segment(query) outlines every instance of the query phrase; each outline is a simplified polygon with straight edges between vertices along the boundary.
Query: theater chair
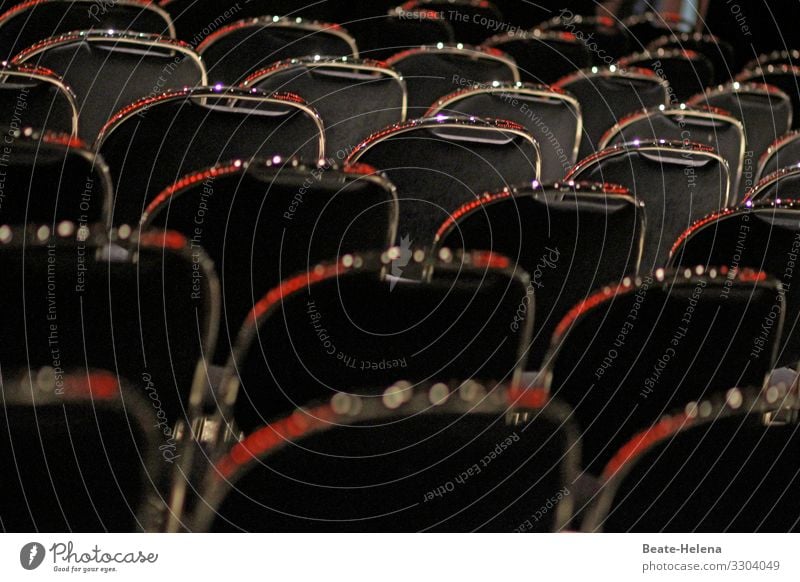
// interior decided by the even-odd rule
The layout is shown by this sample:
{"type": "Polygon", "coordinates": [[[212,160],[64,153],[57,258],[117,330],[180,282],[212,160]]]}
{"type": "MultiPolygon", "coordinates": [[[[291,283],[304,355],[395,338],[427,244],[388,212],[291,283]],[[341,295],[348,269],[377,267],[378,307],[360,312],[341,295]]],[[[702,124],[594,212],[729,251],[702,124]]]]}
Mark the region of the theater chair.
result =
{"type": "Polygon", "coordinates": [[[622,185],[632,192],[635,198],[644,202],[647,214],[647,226],[645,232],[645,245],[641,268],[646,272],[665,265],[672,242],[695,221],[708,214],[726,207],[729,203],[729,176],[727,164],[712,148],[691,142],[673,142],[661,140],[653,142],[636,142],[609,147],[583,160],[567,175],[566,180],[604,182],[622,185]]]}
{"type": "Polygon", "coordinates": [[[68,135],[49,132],[41,133],[29,128],[16,130],[1,126],[3,147],[0,153],[0,164],[2,171],[0,178],[0,224],[19,226],[29,223],[53,225],[65,220],[72,221],[85,225],[99,221],[113,194],[113,188],[108,168],[101,156],[93,152],[79,139],[68,135]]]}
{"type": "Polygon", "coordinates": [[[132,104],[115,114],[101,131],[96,146],[107,160],[116,186],[116,196],[107,218],[114,224],[138,224],[142,213],[159,193],[190,172],[203,170],[215,164],[237,158],[245,160],[269,155],[290,156],[298,155],[312,162],[323,158],[325,146],[323,125],[316,111],[295,95],[287,94],[272,95],[236,89],[206,87],[170,92],[132,104]]]}
{"type": "Polygon", "coordinates": [[[692,50],[682,49],[660,49],[652,51],[646,51],[623,57],[619,62],[619,66],[623,68],[637,68],[651,70],[668,82],[670,87],[670,102],[674,104],[684,101],[693,95],[704,90],[714,82],[714,70],[711,61],[701,54],[692,50]]]}
{"type": "Polygon", "coordinates": [[[743,83],[762,83],[776,86],[787,94],[791,98],[793,111],[792,122],[792,128],[796,129],[800,128],[800,92],[798,92],[798,82],[800,82],[800,67],[784,64],[769,64],[764,66],[751,69],[746,69],[736,76],[736,80],[743,83]]]}
{"type": "Polygon", "coordinates": [[[437,116],[396,125],[374,134],[355,149],[345,164],[363,163],[385,173],[398,189],[400,212],[397,244],[404,240],[420,248],[429,246],[439,225],[455,210],[462,205],[475,200],[485,192],[499,190],[510,185],[526,183],[539,177],[541,163],[538,144],[520,125],[509,121],[472,118],[437,116]]]}
{"type": "Polygon", "coordinates": [[[3,125],[17,124],[17,127],[28,127],[40,131],[48,131],[67,134],[77,137],[79,122],[78,112],[75,95],[59,76],[47,69],[33,66],[17,66],[6,63],[0,66],[0,109],[3,113],[0,119],[3,125]]]}
{"type": "Polygon", "coordinates": [[[792,284],[797,254],[800,250],[800,206],[791,200],[772,201],[766,200],[747,204],[735,209],[727,209],[703,218],[682,234],[673,245],[669,264],[677,268],[682,267],[725,265],[731,270],[748,268],[764,271],[784,284],[785,321],[776,364],[795,368],[800,362],[800,335],[798,331],[798,318],[800,314],[800,304],[792,284]]]}
{"type": "Polygon", "coordinates": [[[690,141],[711,146],[727,162],[731,185],[731,191],[734,196],[738,194],[745,156],[745,136],[742,123],[725,111],[706,108],[696,109],[682,106],[659,107],[635,112],[623,118],[605,133],[599,144],[600,149],[605,149],[611,146],[638,141],[670,140],[675,142],[690,141]]]}
{"type": "Polygon", "coordinates": [[[800,130],[795,130],[782,135],[769,146],[758,161],[758,170],[755,178],[757,182],[784,168],[800,164],[800,130]]]}
{"type": "Polygon", "coordinates": [[[485,253],[457,254],[442,252],[438,261],[426,260],[424,253],[396,247],[382,254],[346,255],[337,263],[324,263],[286,280],[263,297],[256,305],[242,327],[226,369],[220,402],[223,423],[249,433],[270,419],[313,401],[399,380],[418,382],[471,378],[501,381],[516,378],[525,364],[525,350],[530,338],[534,310],[526,307],[528,276],[503,257],[485,253]]]}
{"type": "Polygon", "coordinates": [[[514,59],[519,69],[521,78],[527,82],[543,84],[551,84],[563,77],[590,66],[593,62],[592,55],[587,46],[573,35],[560,32],[547,32],[536,29],[529,31],[508,31],[491,37],[483,43],[484,47],[501,51],[514,59]]]}
{"type": "Polygon", "coordinates": [[[677,50],[688,50],[701,55],[711,63],[714,73],[712,78],[708,79],[701,77],[699,70],[695,73],[699,80],[708,84],[722,84],[730,82],[735,70],[735,53],[730,43],[716,36],[697,32],[693,33],[684,32],[660,37],[651,42],[647,47],[648,52],[654,53],[661,49],[668,51],[677,50]]]}
{"type": "Polygon", "coordinates": [[[772,173],[765,176],[752,188],[745,194],[744,204],[766,201],[771,201],[780,202],[783,198],[791,199],[798,190],[798,186],[800,186],[800,162],[790,166],[784,167],[772,173]]]}
{"type": "Polygon", "coordinates": [[[566,10],[562,10],[561,15],[553,17],[537,26],[538,29],[544,32],[560,32],[574,35],[580,40],[596,48],[596,52],[592,53],[593,65],[609,64],[609,59],[616,59],[631,52],[633,40],[618,20],[605,15],[594,16],[574,14],[570,17],[566,16],[566,10]]]}
{"type": "Polygon", "coordinates": [[[797,423],[799,406],[795,388],[779,385],[770,387],[761,393],[733,388],[715,398],[690,403],[682,410],[665,418],[624,445],[605,468],[603,489],[583,524],[584,531],[704,533],[738,532],[745,533],[764,532],[785,533],[798,531],[800,522],[800,502],[794,492],[800,484],[800,434],[797,423]]]}
{"type": "Polygon", "coordinates": [[[222,366],[227,359],[238,331],[255,304],[283,279],[308,270],[319,262],[354,252],[386,249],[393,243],[397,226],[398,204],[394,186],[381,176],[357,167],[343,170],[335,166],[324,165],[308,166],[296,159],[237,161],[218,165],[186,176],[155,198],[145,211],[141,226],[142,230],[167,229],[183,233],[189,240],[192,247],[202,247],[214,262],[222,282],[223,322],[221,336],[214,360],[222,366]]]}
{"type": "Polygon", "coordinates": [[[155,96],[171,89],[207,85],[204,66],[198,55],[185,43],[153,35],[124,33],[105,31],[100,32],[84,31],[48,38],[24,50],[15,56],[12,63],[18,65],[41,66],[56,72],[76,94],[80,117],[80,137],[88,143],[93,143],[99,132],[111,115],[123,107],[141,98],[155,96]]]}
{"type": "Polygon", "coordinates": [[[4,283],[0,288],[0,303],[3,325],[0,329],[0,370],[50,368],[51,379],[57,376],[57,368],[68,370],[103,369],[130,381],[132,386],[157,404],[159,418],[171,428],[177,420],[194,415],[205,395],[203,356],[214,351],[219,317],[219,288],[212,266],[200,248],[190,249],[186,240],[176,233],[150,233],[126,241],[124,228],[109,241],[102,232],[93,233],[88,227],[62,222],[52,232],[48,226],[0,227],[0,273],[4,283]]]}
{"type": "Polygon", "coordinates": [[[757,181],[755,164],[772,142],[790,130],[792,119],[792,110],[791,101],[788,95],[776,87],[764,84],[732,82],[726,85],[710,89],[689,99],[687,104],[695,107],[700,106],[719,107],[741,121],[745,132],[746,150],[746,166],[737,196],[738,198],[757,181]]]}
{"type": "Polygon", "coordinates": [[[147,33],[172,38],[176,36],[175,28],[169,15],[154,2],[139,0],[118,0],[102,3],[95,0],[30,0],[23,2],[18,2],[0,15],[0,60],[8,60],[20,51],[38,42],[51,37],[80,30],[90,30],[101,31],[114,30],[122,32],[147,33]]]}
{"type": "Polygon", "coordinates": [[[781,283],[763,273],[748,270],[730,271],[725,267],[705,269],[699,266],[675,271],[662,270],[601,289],[573,308],[558,325],[552,339],[541,381],[552,395],[574,408],[576,418],[582,429],[583,467],[597,475],[620,446],[637,432],[657,422],[662,415],[691,401],[705,398],[732,385],[760,387],[773,367],[784,316],[781,283]]]}
{"type": "Polygon", "coordinates": [[[458,44],[454,45],[438,44],[409,49],[398,53],[387,59],[387,65],[399,72],[405,80],[408,92],[409,117],[416,117],[421,115],[440,98],[459,89],[476,85],[490,86],[494,83],[519,82],[520,78],[516,65],[510,57],[499,51],[458,44]]]}
{"type": "Polygon", "coordinates": [[[338,394],[325,401],[278,418],[256,430],[235,446],[209,471],[193,525],[197,531],[363,532],[470,531],[559,531],[569,522],[576,494],[573,488],[579,453],[575,430],[563,405],[545,399],[540,390],[523,393],[501,386],[471,380],[459,383],[395,383],[382,390],[367,390],[357,395],[338,394]]]}
{"type": "Polygon", "coordinates": [[[407,93],[405,83],[397,72],[377,61],[342,58],[335,59],[327,58],[305,57],[281,62],[251,74],[241,86],[245,89],[255,89],[264,93],[287,92],[297,94],[319,113],[324,126],[327,156],[337,162],[342,162],[354,147],[370,134],[387,126],[405,121],[407,112],[407,93]]]}
{"type": "Polygon", "coordinates": [[[379,60],[384,60],[401,51],[419,46],[456,43],[455,34],[450,23],[441,13],[428,10],[407,11],[397,7],[387,13],[373,16],[362,15],[346,22],[348,32],[355,38],[361,57],[379,60]]]}
{"type": "Polygon", "coordinates": [[[286,17],[261,16],[257,18],[241,20],[221,28],[205,38],[197,49],[206,64],[211,82],[232,85],[241,84],[250,73],[267,67],[272,63],[296,57],[317,56],[358,58],[359,53],[354,39],[340,25],[286,17]]]}
{"type": "Polygon", "coordinates": [[[549,182],[559,180],[576,162],[582,130],[582,116],[579,103],[570,95],[562,91],[554,90],[546,86],[516,83],[462,89],[443,97],[427,111],[426,118],[441,115],[455,116],[459,115],[510,120],[519,124],[536,139],[540,149],[541,161],[540,181],[549,182]]]}
{"type": "Polygon", "coordinates": [[[578,159],[584,158],[597,150],[599,141],[605,132],[624,116],[643,107],[649,108],[669,104],[668,83],[647,69],[633,69],[624,71],[613,65],[607,67],[596,67],[578,72],[561,79],[555,83],[555,87],[572,95],[580,102],[583,119],[583,134],[578,159]]]}
{"type": "Polygon", "coordinates": [[[575,304],[585,299],[597,288],[603,285],[620,284],[624,278],[637,272],[643,247],[645,223],[644,203],[635,201],[625,188],[611,185],[570,182],[544,185],[534,182],[530,185],[487,195],[458,209],[438,230],[434,249],[490,250],[508,257],[531,276],[531,302],[535,302],[536,324],[533,342],[529,349],[528,368],[532,370],[540,369],[552,335],[557,324],[575,304]]]}
{"type": "Polygon", "coordinates": [[[2,379],[3,408],[0,414],[0,466],[3,476],[3,494],[0,500],[0,530],[7,532],[79,533],[156,531],[160,528],[163,499],[158,490],[164,486],[164,477],[170,465],[158,451],[174,451],[173,444],[158,428],[159,420],[148,398],[141,395],[129,383],[106,371],[62,369],[54,375],[52,367],[14,372],[4,367],[2,379]]]}
{"type": "Polygon", "coordinates": [[[622,26],[634,40],[634,44],[645,46],[664,36],[674,37],[683,33],[692,32],[693,24],[685,20],[682,15],[670,12],[663,12],[649,11],[641,14],[636,14],[626,17],[622,21],[622,26]]]}

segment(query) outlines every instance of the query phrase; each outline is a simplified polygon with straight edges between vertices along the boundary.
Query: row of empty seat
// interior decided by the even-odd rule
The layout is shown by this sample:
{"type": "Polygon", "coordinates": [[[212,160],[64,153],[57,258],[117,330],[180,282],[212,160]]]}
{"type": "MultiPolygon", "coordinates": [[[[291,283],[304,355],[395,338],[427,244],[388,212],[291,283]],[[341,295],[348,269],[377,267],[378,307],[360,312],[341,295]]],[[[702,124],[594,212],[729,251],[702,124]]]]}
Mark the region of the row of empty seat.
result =
{"type": "Polygon", "coordinates": [[[8,7],[0,16],[0,127],[0,379],[4,398],[0,466],[11,487],[0,499],[0,529],[13,531],[795,531],[799,523],[797,450],[799,344],[795,327],[800,311],[792,281],[800,246],[800,219],[794,188],[800,169],[797,53],[789,51],[744,59],[736,41],[676,15],[639,10],[615,15],[605,8],[468,0],[327,2],[180,0],[144,1],[34,0],[8,7]]]}

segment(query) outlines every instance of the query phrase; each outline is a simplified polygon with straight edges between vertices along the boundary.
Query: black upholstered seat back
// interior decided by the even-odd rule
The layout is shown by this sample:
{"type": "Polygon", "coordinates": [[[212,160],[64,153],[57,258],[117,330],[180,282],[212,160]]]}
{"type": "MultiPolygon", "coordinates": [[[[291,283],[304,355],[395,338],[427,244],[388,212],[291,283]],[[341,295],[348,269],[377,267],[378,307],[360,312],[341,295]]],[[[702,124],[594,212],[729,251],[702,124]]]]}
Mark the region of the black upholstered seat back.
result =
{"type": "Polygon", "coordinates": [[[310,415],[299,412],[259,430],[218,464],[219,473],[209,475],[211,486],[199,516],[198,528],[213,531],[376,531],[399,532],[432,531],[554,531],[564,527],[575,498],[570,481],[578,452],[574,439],[575,431],[562,407],[555,402],[533,410],[504,401],[504,388],[467,381],[459,390],[456,386],[389,387],[384,393],[369,390],[361,397],[336,397],[331,404],[310,408],[310,415]],[[236,465],[237,451],[253,448],[254,462],[236,465]],[[291,440],[270,438],[292,430],[291,440]],[[536,514],[549,500],[552,510],[536,514]],[[289,428],[297,423],[306,429],[299,431],[289,428]]]}
{"type": "Polygon", "coordinates": [[[289,61],[251,75],[244,84],[244,88],[254,88],[266,93],[289,92],[299,95],[318,112],[324,125],[327,157],[341,163],[354,147],[373,132],[393,124],[405,121],[407,106],[407,94],[405,85],[398,73],[376,62],[349,59],[317,60],[312,58],[289,61]]]}
{"type": "Polygon", "coordinates": [[[38,65],[49,69],[60,75],[76,94],[80,117],[80,137],[89,144],[93,143],[104,124],[116,111],[141,98],[158,95],[169,90],[206,84],[205,70],[198,56],[185,44],[152,35],[127,35],[123,33],[99,32],[79,32],[48,39],[18,54],[14,59],[15,64],[38,65]]]}
{"type": "Polygon", "coordinates": [[[159,193],[187,174],[235,158],[246,160],[256,157],[299,156],[313,163],[324,154],[324,145],[322,125],[315,111],[299,100],[288,97],[269,98],[262,94],[247,95],[244,91],[215,91],[211,89],[199,89],[194,91],[183,91],[151,101],[144,101],[119,114],[101,136],[99,147],[108,163],[116,186],[116,197],[109,218],[113,224],[136,224],[147,206],[159,193]],[[232,107],[232,97],[237,99],[238,107],[232,107]]]}
{"type": "Polygon", "coordinates": [[[243,327],[228,372],[235,384],[226,383],[226,389],[238,386],[238,392],[231,390],[223,398],[234,403],[233,419],[247,432],[276,415],[321,398],[396,381],[448,381],[453,378],[478,378],[502,380],[513,376],[518,366],[525,365],[520,353],[530,333],[529,322],[534,316],[530,309],[521,323],[513,327],[514,317],[526,296],[526,275],[492,267],[488,264],[471,266],[458,260],[436,270],[430,282],[407,278],[416,266],[411,257],[398,254],[385,268],[394,277],[384,278],[371,260],[358,256],[349,268],[343,264],[317,268],[288,280],[264,297],[243,327]]]}
{"type": "Polygon", "coordinates": [[[98,237],[87,237],[85,229],[74,231],[67,222],[58,226],[59,233],[50,237],[47,227],[30,228],[27,234],[4,227],[0,256],[1,273],[5,283],[0,294],[3,320],[0,363],[3,369],[15,369],[51,367],[54,376],[58,369],[102,368],[130,380],[135,388],[159,401],[159,411],[171,422],[184,417],[199,358],[214,347],[218,301],[216,282],[203,253],[197,248],[190,254],[181,235],[154,233],[144,236],[138,245],[109,247],[98,237]]]}
{"type": "Polygon", "coordinates": [[[729,202],[729,175],[725,161],[709,148],[690,143],[682,144],[671,142],[645,142],[638,144],[630,144],[615,146],[579,163],[567,179],[619,184],[629,189],[637,199],[645,203],[647,222],[642,270],[646,272],[665,265],[673,241],[696,220],[727,206],[729,202]]]}
{"type": "Polygon", "coordinates": [[[181,182],[183,187],[169,190],[146,213],[143,228],[165,228],[183,233],[192,244],[203,248],[214,262],[222,282],[223,320],[216,360],[223,365],[248,313],[263,296],[283,279],[308,270],[321,261],[338,259],[347,253],[384,250],[393,242],[397,219],[397,201],[392,185],[377,175],[366,176],[326,166],[304,166],[296,161],[282,165],[255,161],[251,163],[233,163],[185,177],[181,182]]]}
{"type": "Polygon", "coordinates": [[[347,161],[367,164],[385,173],[398,189],[400,208],[398,243],[405,239],[415,246],[426,247],[432,243],[436,229],[457,208],[487,192],[529,182],[538,177],[540,166],[538,146],[530,135],[515,123],[498,120],[464,119],[444,116],[409,122],[375,134],[355,150],[347,161]]]}
{"type": "Polygon", "coordinates": [[[147,400],[143,400],[125,384],[122,392],[117,377],[107,372],[88,373],[84,370],[62,373],[56,383],[47,372],[27,371],[15,378],[4,368],[3,388],[4,403],[0,421],[0,466],[3,475],[2,498],[0,502],[0,530],[7,532],[127,532],[153,530],[157,527],[157,506],[162,500],[156,489],[165,485],[163,468],[170,466],[158,458],[158,446],[162,444],[153,428],[158,421],[147,400]]]}
{"type": "Polygon", "coordinates": [[[16,124],[18,128],[29,127],[38,131],[50,131],[76,136],[78,129],[78,113],[74,95],[71,89],[65,85],[62,79],[48,70],[38,67],[15,66],[8,64],[0,68],[0,109],[3,113],[0,122],[4,125],[16,124]]]}
{"type": "Polygon", "coordinates": [[[480,205],[470,205],[454,213],[454,219],[441,227],[435,248],[475,250],[490,250],[508,257],[531,276],[530,300],[536,307],[536,324],[533,343],[529,351],[528,368],[540,370],[555,327],[572,307],[600,286],[620,283],[625,277],[636,273],[641,255],[645,224],[645,210],[642,204],[634,201],[626,190],[609,186],[585,184],[567,184],[543,187],[535,183],[534,187],[516,189],[513,194],[501,193],[488,198],[480,205]]]}
{"type": "Polygon", "coordinates": [[[687,270],[659,272],[622,285],[601,290],[574,309],[557,327],[545,376],[552,395],[573,406],[582,431],[584,466],[597,473],[624,442],[671,410],[734,385],[760,387],[773,365],[783,319],[783,304],[779,297],[779,282],[751,271],[728,275],[725,270],[687,270]]]}

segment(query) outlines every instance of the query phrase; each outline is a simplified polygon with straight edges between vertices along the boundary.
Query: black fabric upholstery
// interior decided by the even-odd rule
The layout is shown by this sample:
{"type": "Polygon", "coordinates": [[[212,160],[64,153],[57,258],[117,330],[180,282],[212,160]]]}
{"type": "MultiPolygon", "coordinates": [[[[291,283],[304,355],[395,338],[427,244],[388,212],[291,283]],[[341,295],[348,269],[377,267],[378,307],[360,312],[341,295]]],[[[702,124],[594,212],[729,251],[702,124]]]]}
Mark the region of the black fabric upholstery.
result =
{"type": "Polygon", "coordinates": [[[59,74],[76,94],[80,116],[80,137],[89,144],[93,143],[102,127],[111,116],[125,106],[139,99],[173,89],[203,85],[203,71],[198,62],[183,53],[177,52],[168,45],[158,44],[146,46],[112,35],[106,39],[92,40],[99,37],[85,35],[69,42],[58,43],[37,54],[32,54],[23,62],[45,67],[59,74]]]}
{"type": "Polygon", "coordinates": [[[67,92],[53,82],[41,79],[12,67],[0,68],[0,111],[2,111],[1,124],[6,125],[16,123],[18,127],[29,127],[39,131],[45,130],[67,134],[73,134],[73,118],[76,114],[67,92]]]}
{"type": "Polygon", "coordinates": [[[259,100],[238,100],[238,107],[230,107],[230,95],[205,92],[161,101],[142,109],[115,126],[101,141],[100,149],[109,165],[116,187],[116,196],[110,216],[114,224],[137,224],[143,211],[158,194],[186,174],[237,158],[247,160],[256,157],[297,155],[313,162],[320,157],[320,129],[314,114],[289,101],[268,100],[265,95],[259,100]]]}
{"type": "Polygon", "coordinates": [[[456,90],[478,84],[491,85],[493,81],[504,82],[518,82],[518,70],[506,59],[500,60],[475,49],[453,47],[446,45],[442,49],[431,46],[425,47],[421,50],[411,50],[399,53],[388,60],[388,64],[402,74],[406,82],[409,98],[409,118],[419,117],[440,98],[456,90]]]}
{"type": "Polygon", "coordinates": [[[65,220],[89,224],[100,220],[110,193],[110,184],[103,160],[79,144],[69,145],[68,139],[47,134],[18,132],[7,127],[2,130],[4,147],[2,180],[0,184],[0,224],[13,225],[36,223],[53,224],[65,220]]]}
{"type": "Polygon", "coordinates": [[[279,92],[290,92],[299,95],[318,112],[324,124],[327,156],[337,162],[342,162],[359,143],[375,131],[405,120],[406,89],[403,82],[376,63],[353,61],[337,61],[334,66],[312,60],[304,59],[296,63],[288,63],[248,82],[246,86],[268,93],[279,92]]]}
{"type": "Polygon", "coordinates": [[[729,180],[727,168],[722,160],[711,153],[679,145],[660,144],[654,149],[648,146],[636,147],[619,146],[576,168],[570,175],[569,179],[619,184],[629,189],[635,197],[645,203],[647,222],[642,270],[646,272],[662,266],[666,263],[671,245],[683,231],[696,220],[728,205],[729,180]]]}
{"type": "Polygon", "coordinates": [[[800,161],[800,132],[794,133],[784,136],[779,145],[769,150],[759,164],[757,180],[764,178],[784,168],[797,165],[800,161]]]}
{"type": "Polygon", "coordinates": [[[578,99],[582,110],[584,126],[578,159],[582,159],[595,151],[603,134],[623,117],[630,113],[641,109],[668,104],[668,89],[658,77],[653,74],[636,70],[637,76],[629,76],[616,70],[602,69],[596,73],[585,71],[563,79],[554,85],[559,88],[568,92],[578,99]]]}
{"type": "MultiPolygon", "coordinates": [[[[353,424],[331,424],[323,431],[296,439],[235,474],[235,488],[229,489],[208,528],[212,531],[351,532],[481,531],[498,532],[526,531],[547,532],[563,526],[558,515],[576,498],[570,478],[573,433],[565,414],[555,404],[530,412],[529,421],[511,424],[503,409],[490,411],[473,403],[472,411],[462,406],[440,411],[435,407],[412,415],[402,409],[389,416],[371,417],[362,413],[353,424]],[[551,509],[537,513],[545,505],[551,509]]],[[[380,392],[366,397],[380,399],[380,392]]]]}
{"type": "Polygon", "coordinates": [[[354,152],[352,159],[383,171],[398,188],[400,200],[400,213],[398,242],[409,239],[414,246],[425,247],[432,243],[436,228],[458,207],[479,197],[487,192],[525,183],[537,178],[538,153],[530,139],[479,122],[471,125],[464,124],[453,126],[431,120],[410,130],[390,133],[354,152]]]}
{"type": "Polygon", "coordinates": [[[667,272],[662,277],[646,276],[626,293],[608,296],[603,302],[590,306],[573,321],[565,335],[554,339],[552,359],[546,371],[552,395],[571,405],[581,426],[585,467],[597,474],[617,449],[638,431],[648,427],[668,411],[734,386],[760,387],[773,366],[775,349],[779,338],[783,304],[776,301],[778,286],[774,278],[763,281],[740,281],[717,273],[717,277],[686,275],[680,272],[667,272]],[[761,327],[773,309],[777,310],[777,321],[764,332],[761,327]],[[753,353],[757,345],[763,350],[753,353]]]}
{"type": "Polygon", "coordinates": [[[23,10],[5,13],[0,18],[0,60],[9,60],[20,51],[42,40],[64,33],[85,30],[110,30],[140,32],[172,37],[170,23],[165,14],[139,3],[130,3],[118,1],[101,5],[93,0],[51,0],[31,5],[23,10]]]}
{"type": "Polygon", "coordinates": [[[592,65],[592,56],[585,44],[574,38],[558,33],[545,33],[534,31],[532,32],[502,34],[487,40],[486,45],[511,55],[516,62],[523,80],[528,82],[550,84],[565,76],[592,65]]]}
{"type": "Polygon", "coordinates": [[[609,508],[601,523],[602,530],[610,532],[700,532],[778,533],[797,532],[800,522],[800,501],[793,493],[800,483],[799,455],[800,435],[796,424],[764,426],[758,413],[743,410],[738,414],[727,415],[718,419],[709,419],[663,438],[631,462],[631,466],[608,495],[609,508]]]}
{"type": "Polygon", "coordinates": [[[333,57],[344,56],[355,57],[354,49],[342,34],[347,32],[334,25],[311,23],[311,29],[303,23],[298,24],[292,19],[285,21],[273,22],[273,18],[262,18],[242,21],[232,24],[230,30],[212,38],[198,47],[207,67],[210,82],[234,85],[242,83],[248,74],[265,67],[272,63],[290,58],[316,55],[333,57]]]}
{"type": "Polygon", "coordinates": [[[159,498],[156,488],[164,485],[162,470],[155,458],[157,441],[152,438],[152,427],[158,423],[147,402],[129,390],[119,394],[115,377],[110,375],[87,375],[83,370],[72,379],[65,377],[65,385],[50,388],[64,391],[59,395],[45,392],[37,383],[23,382],[24,388],[13,388],[10,376],[5,369],[3,410],[0,414],[0,468],[3,474],[2,495],[0,499],[0,530],[6,532],[128,532],[154,529],[153,510],[146,506],[159,498]],[[83,394],[74,391],[80,384],[85,385],[83,394]]]}
{"type": "Polygon", "coordinates": [[[206,302],[211,300],[207,273],[198,251],[197,264],[190,255],[159,246],[140,244],[133,257],[119,247],[104,250],[96,240],[54,239],[34,244],[29,240],[23,253],[24,240],[19,236],[8,244],[0,245],[0,271],[5,279],[20,283],[3,285],[0,294],[3,323],[0,345],[0,364],[3,370],[50,367],[55,375],[58,368],[83,370],[87,368],[105,369],[128,379],[147,397],[153,391],[170,422],[183,417],[198,360],[203,351],[213,347],[205,344],[209,328],[206,302]]]}
{"type": "MultiPolygon", "coordinates": [[[[240,428],[248,431],[279,414],[333,394],[398,381],[448,381],[454,378],[480,378],[498,380],[509,379],[519,365],[521,345],[527,339],[526,321],[512,329],[513,319],[527,292],[525,277],[493,269],[456,264],[441,268],[430,283],[403,279],[383,280],[374,268],[349,271],[277,297],[278,301],[260,318],[257,329],[244,329],[228,371],[240,379],[233,417],[240,428]]],[[[402,278],[404,267],[395,273],[402,278]]]]}
{"type": "Polygon", "coordinates": [[[670,265],[692,267],[699,265],[726,265],[732,268],[748,268],[763,270],[784,283],[784,293],[786,317],[777,362],[779,366],[795,367],[800,361],[800,335],[798,329],[800,314],[800,300],[793,284],[793,274],[796,255],[800,249],[800,213],[793,203],[778,204],[767,202],[735,210],[699,226],[696,230],[689,231],[688,236],[674,251],[670,260],[670,265]]]}
{"type": "Polygon", "coordinates": [[[739,181],[743,170],[745,147],[743,130],[735,119],[722,112],[712,112],[682,108],[654,108],[621,121],[619,126],[607,131],[602,148],[637,141],[671,140],[678,142],[686,140],[712,147],[728,164],[731,187],[731,202],[739,192],[739,181]]]}
{"type": "Polygon", "coordinates": [[[441,102],[431,114],[436,113],[468,115],[486,118],[507,119],[520,124],[535,138],[540,148],[541,164],[540,181],[547,183],[561,179],[576,161],[577,140],[581,138],[577,130],[582,117],[579,107],[555,92],[541,86],[502,85],[496,88],[478,89],[463,92],[441,102]]]}
{"type": "Polygon", "coordinates": [[[472,250],[491,250],[508,257],[531,276],[531,300],[536,306],[536,327],[528,361],[528,369],[540,370],[554,329],[571,308],[601,286],[617,284],[637,270],[644,233],[644,208],[628,196],[605,192],[601,186],[585,188],[565,185],[561,186],[518,189],[513,195],[482,205],[460,218],[446,230],[437,242],[437,247],[472,250]]]}
{"type": "Polygon", "coordinates": [[[144,228],[157,227],[182,232],[195,245],[202,247],[214,262],[222,284],[223,322],[215,360],[224,365],[239,330],[255,303],[283,279],[308,270],[323,260],[334,260],[347,253],[385,249],[391,244],[397,218],[397,200],[388,183],[375,176],[368,177],[345,173],[328,167],[270,167],[254,161],[247,169],[198,181],[161,202],[147,215],[144,228]]]}

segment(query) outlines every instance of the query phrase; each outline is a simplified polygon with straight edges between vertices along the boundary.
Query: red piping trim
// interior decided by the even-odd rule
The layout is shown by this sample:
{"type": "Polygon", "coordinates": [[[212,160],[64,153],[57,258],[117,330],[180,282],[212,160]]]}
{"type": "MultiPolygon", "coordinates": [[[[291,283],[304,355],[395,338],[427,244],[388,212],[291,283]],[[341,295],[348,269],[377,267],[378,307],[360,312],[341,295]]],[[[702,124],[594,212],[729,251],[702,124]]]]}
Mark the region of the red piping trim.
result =
{"type": "MultiPolygon", "coordinates": [[[[230,24],[208,35],[197,47],[197,52],[202,54],[208,47],[227,35],[243,28],[276,26],[282,28],[290,28],[297,24],[297,20],[294,18],[281,17],[278,21],[274,21],[271,17],[263,16],[262,17],[246,18],[230,24]]],[[[326,32],[329,30],[345,31],[340,25],[333,23],[327,23],[302,19],[302,23],[315,27],[319,27],[319,32],[326,32]]]]}
{"type": "Polygon", "coordinates": [[[657,442],[662,440],[688,426],[692,425],[695,420],[683,413],[675,416],[663,419],[651,427],[637,434],[623,446],[619,450],[609,462],[603,472],[604,479],[608,480],[626,464],[643,453],[657,442]]]}

